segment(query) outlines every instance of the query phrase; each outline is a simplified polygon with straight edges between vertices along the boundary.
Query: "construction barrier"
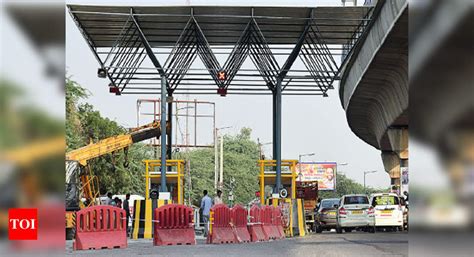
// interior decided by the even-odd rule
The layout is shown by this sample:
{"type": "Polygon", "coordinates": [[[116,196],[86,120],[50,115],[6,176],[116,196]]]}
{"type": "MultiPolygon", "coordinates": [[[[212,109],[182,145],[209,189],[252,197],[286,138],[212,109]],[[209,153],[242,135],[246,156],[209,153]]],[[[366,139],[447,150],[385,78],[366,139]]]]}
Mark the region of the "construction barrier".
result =
{"type": "Polygon", "coordinates": [[[112,248],[127,248],[127,240],[126,223],[125,210],[113,206],[99,205],[85,208],[77,212],[76,217],[76,233],[75,240],[73,243],[73,249],[76,250],[103,249],[112,248]]]}
{"type": "Polygon", "coordinates": [[[235,237],[239,243],[246,242],[250,242],[251,238],[247,227],[248,220],[247,222],[247,215],[248,213],[246,209],[239,205],[237,205],[231,208],[231,223],[233,226],[234,233],[235,237]]]}
{"type": "Polygon", "coordinates": [[[131,237],[132,239],[145,238],[149,239],[153,238],[153,222],[155,219],[154,214],[154,210],[164,205],[171,204],[171,200],[151,199],[145,200],[134,200],[134,212],[132,217],[132,230],[131,237]]]}
{"type": "Polygon", "coordinates": [[[285,234],[283,226],[282,213],[281,208],[279,207],[273,207],[273,216],[272,214],[273,223],[279,235],[278,239],[283,239],[285,238],[285,234]]]}
{"type": "Polygon", "coordinates": [[[195,245],[196,242],[193,224],[193,215],[194,211],[192,207],[179,204],[169,204],[158,208],[154,212],[156,219],[154,226],[154,238],[153,243],[155,246],[168,245],[195,245]]]}
{"type": "Polygon", "coordinates": [[[263,230],[266,235],[269,239],[273,239],[275,240],[281,238],[281,236],[278,230],[274,224],[273,220],[274,212],[274,208],[276,207],[270,206],[264,206],[262,207],[263,213],[263,220],[262,218],[263,224],[263,230]]]}
{"type": "Polygon", "coordinates": [[[250,222],[248,225],[248,229],[251,239],[252,242],[264,241],[268,241],[269,239],[263,230],[263,211],[258,205],[254,205],[250,208],[249,212],[250,216],[250,222]]]}
{"type": "Polygon", "coordinates": [[[211,209],[211,221],[213,221],[211,225],[207,239],[207,243],[214,244],[232,243],[236,243],[237,241],[232,228],[231,223],[231,212],[229,208],[224,204],[216,204],[211,209]]]}

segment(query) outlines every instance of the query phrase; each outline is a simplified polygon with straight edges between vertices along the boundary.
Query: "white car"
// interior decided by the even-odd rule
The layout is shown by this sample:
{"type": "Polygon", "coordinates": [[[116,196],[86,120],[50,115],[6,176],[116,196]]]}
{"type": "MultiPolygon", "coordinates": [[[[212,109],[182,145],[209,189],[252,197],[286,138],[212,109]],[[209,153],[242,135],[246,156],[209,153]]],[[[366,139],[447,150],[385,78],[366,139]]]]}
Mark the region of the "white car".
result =
{"type": "Polygon", "coordinates": [[[341,199],[339,205],[336,205],[337,209],[337,216],[336,233],[342,233],[342,231],[350,232],[355,229],[361,228],[365,231],[373,233],[375,232],[375,211],[373,207],[369,204],[369,200],[367,195],[355,194],[350,195],[344,195],[341,199]]]}
{"type": "Polygon", "coordinates": [[[398,195],[394,193],[377,193],[371,195],[371,204],[375,209],[375,223],[376,227],[385,228],[392,230],[403,230],[403,210],[400,199],[398,195]]]}

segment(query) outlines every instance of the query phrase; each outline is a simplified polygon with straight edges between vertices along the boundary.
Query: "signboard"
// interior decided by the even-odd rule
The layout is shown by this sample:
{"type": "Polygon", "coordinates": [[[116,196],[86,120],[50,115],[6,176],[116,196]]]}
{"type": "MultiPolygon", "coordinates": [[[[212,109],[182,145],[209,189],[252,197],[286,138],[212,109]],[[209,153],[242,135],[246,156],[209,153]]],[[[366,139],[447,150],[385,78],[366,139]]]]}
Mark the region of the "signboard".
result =
{"type": "Polygon", "coordinates": [[[409,171],[408,167],[402,167],[400,168],[401,176],[400,178],[401,186],[400,194],[402,194],[409,191],[409,171]]]}
{"type": "Polygon", "coordinates": [[[309,182],[312,181],[318,181],[318,186],[319,190],[323,191],[328,190],[335,190],[336,186],[336,173],[337,163],[333,162],[313,162],[309,163],[301,163],[296,166],[297,181],[309,182]]]}

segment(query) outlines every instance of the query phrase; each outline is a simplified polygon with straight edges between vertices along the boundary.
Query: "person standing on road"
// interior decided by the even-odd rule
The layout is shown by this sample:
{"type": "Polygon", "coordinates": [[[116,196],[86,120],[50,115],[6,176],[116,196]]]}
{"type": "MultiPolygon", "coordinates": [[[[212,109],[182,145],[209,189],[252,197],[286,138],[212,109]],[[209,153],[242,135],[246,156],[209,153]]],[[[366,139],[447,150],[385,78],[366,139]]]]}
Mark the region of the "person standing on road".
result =
{"type": "Polygon", "coordinates": [[[214,205],[219,204],[224,204],[222,197],[222,192],[221,190],[217,190],[216,197],[215,195],[214,201],[214,205]]]}
{"type": "Polygon", "coordinates": [[[114,200],[114,206],[119,207],[117,208],[122,208],[122,201],[117,197],[115,197],[114,200]]]}
{"type": "Polygon", "coordinates": [[[129,233],[129,226],[130,214],[129,201],[130,197],[130,193],[128,193],[127,192],[126,197],[123,203],[123,209],[125,210],[126,214],[126,226],[127,236],[129,233]]]}
{"type": "Polygon", "coordinates": [[[201,201],[201,205],[200,207],[202,211],[203,223],[204,221],[205,227],[205,231],[204,236],[207,237],[208,233],[208,225],[210,213],[210,209],[212,206],[212,201],[210,197],[208,196],[208,192],[209,191],[205,190],[203,192],[203,197],[201,201]]]}
{"type": "Polygon", "coordinates": [[[107,192],[107,197],[105,203],[105,205],[115,205],[115,204],[112,198],[113,195],[110,191],[108,194],[107,192]]]}

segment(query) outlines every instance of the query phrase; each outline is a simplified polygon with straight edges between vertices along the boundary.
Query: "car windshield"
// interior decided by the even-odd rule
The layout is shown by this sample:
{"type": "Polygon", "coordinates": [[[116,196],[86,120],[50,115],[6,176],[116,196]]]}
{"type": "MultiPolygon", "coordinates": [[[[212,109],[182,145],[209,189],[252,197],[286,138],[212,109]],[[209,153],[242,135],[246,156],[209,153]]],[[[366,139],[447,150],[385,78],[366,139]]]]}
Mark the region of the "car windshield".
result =
{"type": "Polygon", "coordinates": [[[368,204],[368,198],[365,196],[348,196],[344,197],[344,204],[368,204]]]}
{"type": "Polygon", "coordinates": [[[391,195],[383,195],[379,196],[375,196],[373,199],[373,206],[382,205],[398,205],[399,203],[399,198],[395,196],[391,195]]]}
{"type": "Polygon", "coordinates": [[[321,203],[321,207],[324,208],[332,208],[335,204],[339,204],[339,199],[335,199],[333,200],[323,200],[321,203]]]}

